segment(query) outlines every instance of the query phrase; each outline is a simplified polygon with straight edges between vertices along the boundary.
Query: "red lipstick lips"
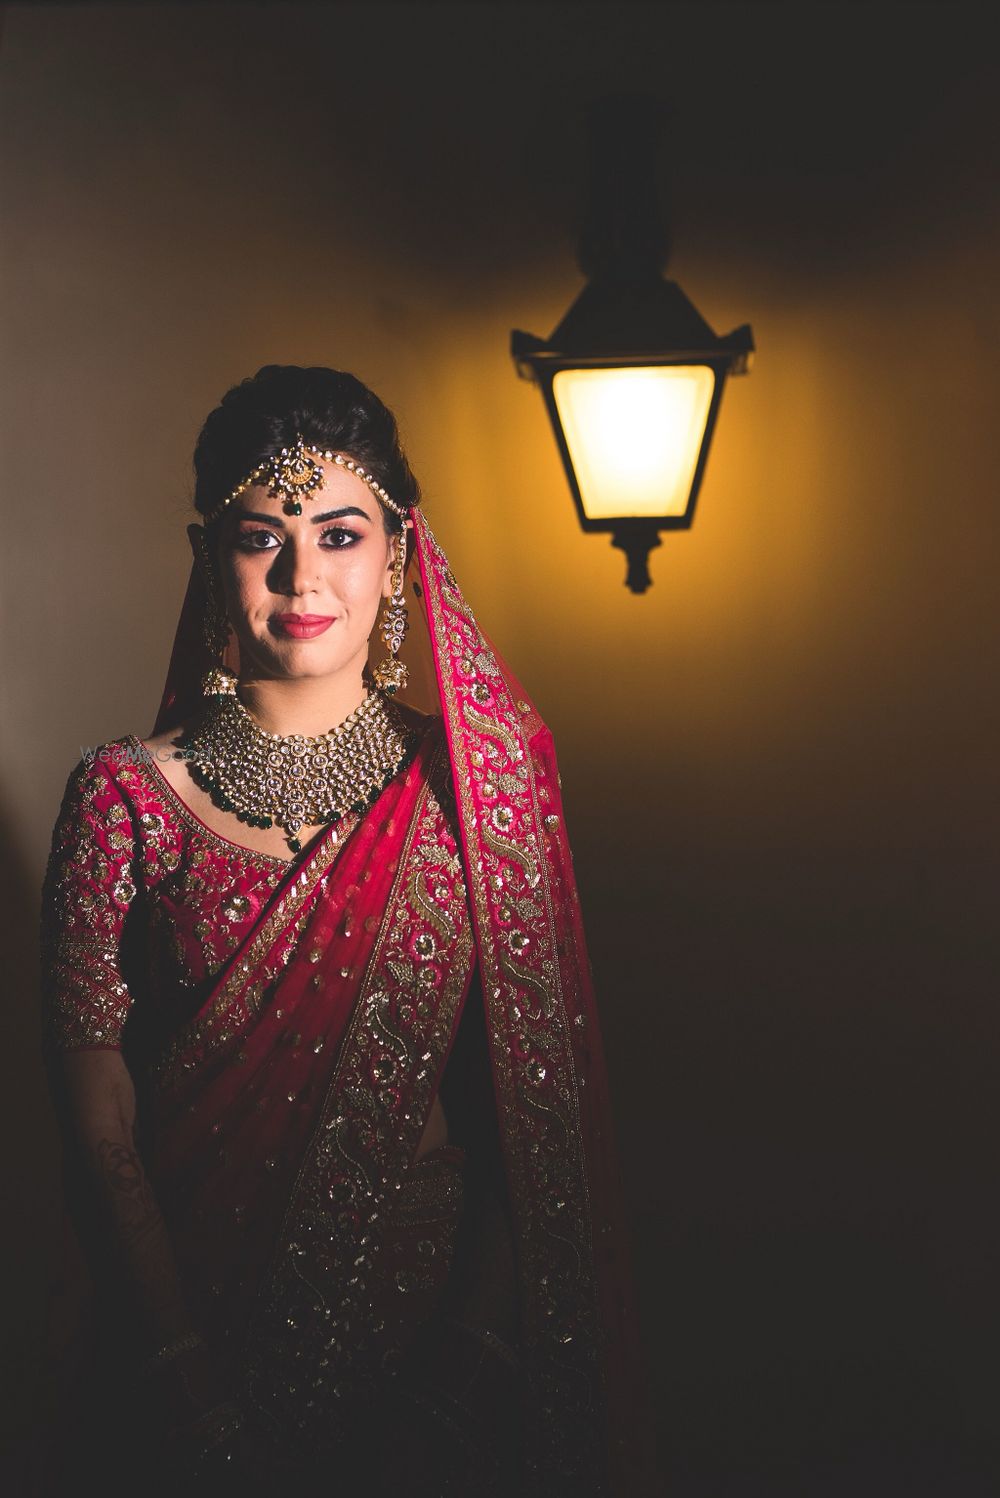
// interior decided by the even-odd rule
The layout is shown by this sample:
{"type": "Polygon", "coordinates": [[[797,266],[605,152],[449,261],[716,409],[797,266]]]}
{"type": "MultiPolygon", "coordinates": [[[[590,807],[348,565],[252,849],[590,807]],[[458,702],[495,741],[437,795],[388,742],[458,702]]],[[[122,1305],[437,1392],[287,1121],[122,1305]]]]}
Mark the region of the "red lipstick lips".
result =
{"type": "Polygon", "coordinates": [[[285,614],[272,616],[274,625],[279,633],[289,638],[298,639],[308,639],[313,638],[324,632],[335,620],[335,616],[324,616],[309,614],[285,614]]]}

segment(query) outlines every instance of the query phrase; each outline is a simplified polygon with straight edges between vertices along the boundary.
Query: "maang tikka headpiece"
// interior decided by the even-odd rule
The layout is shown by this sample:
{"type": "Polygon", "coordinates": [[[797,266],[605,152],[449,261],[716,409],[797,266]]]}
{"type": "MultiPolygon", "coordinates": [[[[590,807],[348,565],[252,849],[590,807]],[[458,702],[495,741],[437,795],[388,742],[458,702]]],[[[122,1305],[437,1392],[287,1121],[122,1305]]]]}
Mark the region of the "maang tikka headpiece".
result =
{"type": "Polygon", "coordinates": [[[409,510],[392,499],[375,478],[353,459],[333,450],[305,444],[301,434],[297,434],[295,444],[289,448],[282,448],[277,456],[267,459],[248,475],[203,518],[207,524],[219,518],[229,504],[254,484],[267,480],[269,496],[283,498],[286,514],[302,514],[301,497],[322,488],[324,480],[322,467],[313,458],[320,458],[345,468],[362,480],[385,506],[404,519],[409,510]]]}

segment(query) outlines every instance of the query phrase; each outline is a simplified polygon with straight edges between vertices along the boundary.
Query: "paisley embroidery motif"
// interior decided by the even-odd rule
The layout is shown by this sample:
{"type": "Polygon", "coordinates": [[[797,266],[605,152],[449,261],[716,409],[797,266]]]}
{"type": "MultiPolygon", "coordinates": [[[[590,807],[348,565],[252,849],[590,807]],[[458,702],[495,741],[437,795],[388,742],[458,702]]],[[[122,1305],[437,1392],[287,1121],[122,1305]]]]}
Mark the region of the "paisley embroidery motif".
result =
{"type": "Polygon", "coordinates": [[[514,701],[422,513],[413,522],[421,529],[422,581],[429,598],[428,616],[437,621],[434,638],[463,826],[467,830],[466,863],[475,872],[471,892],[494,1059],[525,1297],[522,1332],[532,1393],[529,1402],[531,1476],[538,1494],[605,1492],[607,1486],[599,1306],[586,1168],[579,1119],[579,1087],[569,1004],[577,958],[571,935],[558,929],[554,896],[564,851],[552,840],[557,831],[543,821],[553,792],[540,781],[544,766],[531,752],[529,705],[514,701]]]}

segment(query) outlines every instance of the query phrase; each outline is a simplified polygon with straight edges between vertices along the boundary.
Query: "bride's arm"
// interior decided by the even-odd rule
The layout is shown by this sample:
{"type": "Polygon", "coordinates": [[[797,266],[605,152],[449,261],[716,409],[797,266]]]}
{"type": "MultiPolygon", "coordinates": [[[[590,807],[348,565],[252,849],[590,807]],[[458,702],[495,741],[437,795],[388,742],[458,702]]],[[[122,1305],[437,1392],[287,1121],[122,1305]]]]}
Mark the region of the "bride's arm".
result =
{"type": "Polygon", "coordinates": [[[123,1052],[123,1037],[133,1000],[120,959],[126,922],[141,883],[142,851],[135,821],[106,760],[96,754],[71,770],[55,827],[43,886],[40,919],[41,992],[46,1070],[62,1139],[67,1198],[105,1310],[118,1325],[119,1355],[134,1365],[122,1368],[124,1392],[139,1394],[138,1407],[153,1436],[165,1437],[185,1458],[207,1447],[239,1417],[213,1353],[202,1339],[185,1298],[168,1230],[145,1168],[137,1138],[135,1089],[123,1052]]]}
{"type": "Polygon", "coordinates": [[[132,1079],[120,1050],[94,1049],[65,1053],[57,1059],[62,1085],[67,1149],[84,1182],[94,1224],[118,1269],[123,1293],[128,1296],[149,1353],[197,1331],[184,1298],[167,1230],[136,1143],[136,1099],[132,1079]]]}
{"type": "Polygon", "coordinates": [[[136,1331],[141,1356],[152,1361],[151,1391],[168,1427],[191,1422],[229,1400],[230,1391],[190,1311],[179,1276],[168,1230],[136,1143],[136,1098],[132,1079],[120,1050],[93,1048],[59,1055],[54,1072],[67,1164],[72,1167],[86,1220],[90,1254],[106,1273],[101,1276],[122,1295],[123,1308],[136,1331]],[[165,1354],[159,1369],[154,1358],[161,1352],[165,1354]]]}

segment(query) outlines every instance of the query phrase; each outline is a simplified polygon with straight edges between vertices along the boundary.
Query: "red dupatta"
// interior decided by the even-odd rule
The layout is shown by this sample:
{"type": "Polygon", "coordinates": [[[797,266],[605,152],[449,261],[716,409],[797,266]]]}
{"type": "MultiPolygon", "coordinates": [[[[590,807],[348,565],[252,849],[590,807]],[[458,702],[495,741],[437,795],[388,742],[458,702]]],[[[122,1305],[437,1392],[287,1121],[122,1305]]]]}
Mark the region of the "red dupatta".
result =
{"type": "Polygon", "coordinates": [[[522,1330],[534,1386],[531,1450],[540,1492],[638,1494],[647,1491],[652,1471],[633,1291],[602,1042],[563,810],[553,737],[519,681],[482,633],[422,513],[414,514],[416,546],[457,798],[505,1151],[517,1231],[524,1309],[522,1330]]]}
{"type": "MultiPolygon", "coordinates": [[[[329,830],[291,867],[255,928],[163,1062],[154,1107],[156,1152],[150,1169],[174,1232],[182,1271],[209,1326],[243,1328],[232,1363],[261,1418],[318,1445],[334,1436],[380,1351],[378,1226],[409,1168],[449,1053],[475,962],[481,979],[502,1149],[515,1231],[527,1397],[528,1490],[541,1496],[645,1493],[650,1472],[633,1301],[600,1033],[550,732],[516,678],[483,635],[422,513],[414,510],[413,548],[441,718],[425,725],[418,755],[366,815],[329,830]],[[232,1242],[220,1246],[219,1223],[228,1224],[232,1242]],[[228,1276],[205,1266],[231,1263],[228,1276]]],[[[204,603],[198,571],[193,567],[156,729],[181,720],[197,700],[197,684],[207,663],[198,628],[204,603]]]]}

